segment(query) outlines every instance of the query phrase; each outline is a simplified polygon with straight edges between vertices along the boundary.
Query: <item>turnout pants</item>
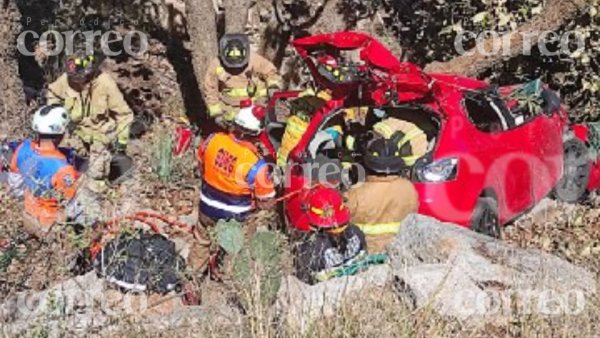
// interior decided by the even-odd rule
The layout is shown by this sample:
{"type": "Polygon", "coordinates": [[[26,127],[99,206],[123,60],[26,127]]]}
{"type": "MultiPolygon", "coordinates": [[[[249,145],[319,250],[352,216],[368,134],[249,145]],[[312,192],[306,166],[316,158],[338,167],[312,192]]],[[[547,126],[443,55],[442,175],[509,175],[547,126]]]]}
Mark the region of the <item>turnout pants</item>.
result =
{"type": "Polygon", "coordinates": [[[86,173],[85,173],[88,179],[83,182],[83,185],[95,192],[103,192],[106,188],[106,183],[110,170],[110,165],[112,156],[108,145],[97,141],[90,143],[86,142],[76,135],[70,135],[67,141],[68,146],[74,149],[79,156],[86,157],[88,158],[88,167],[86,173]]]}

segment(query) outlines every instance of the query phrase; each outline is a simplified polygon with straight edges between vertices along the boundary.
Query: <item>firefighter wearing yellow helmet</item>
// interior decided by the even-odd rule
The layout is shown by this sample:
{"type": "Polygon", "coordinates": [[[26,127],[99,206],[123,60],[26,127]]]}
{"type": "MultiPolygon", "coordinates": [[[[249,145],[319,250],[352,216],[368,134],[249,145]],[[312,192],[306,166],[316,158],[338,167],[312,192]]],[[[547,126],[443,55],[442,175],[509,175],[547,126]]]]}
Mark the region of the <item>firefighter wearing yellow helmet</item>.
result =
{"type": "Polygon", "coordinates": [[[219,125],[224,126],[232,122],[240,108],[240,102],[250,99],[256,103],[261,104],[265,103],[270,91],[278,89],[280,85],[280,77],[276,68],[270,61],[250,50],[248,37],[243,34],[227,34],[219,41],[219,56],[212,60],[204,77],[203,86],[205,98],[210,118],[215,120],[219,125]]]}
{"type": "Polygon", "coordinates": [[[101,193],[107,189],[106,181],[110,170],[110,164],[113,154],[120,153],[124,154],[129,140],[130,126],[134,117],[133,113],[112,77],[100,70],[100,55],[83,51],[79,51],[67,58],[66,65],[66,72],[55,81],[48,86],[47,99],[48,104],[62,104],[68,110],[73,127],[67,141],[68,145],[76,150],[77,155],[88,158],[88,168],[86,173],[89,188],[93,191],[101,193]]]}

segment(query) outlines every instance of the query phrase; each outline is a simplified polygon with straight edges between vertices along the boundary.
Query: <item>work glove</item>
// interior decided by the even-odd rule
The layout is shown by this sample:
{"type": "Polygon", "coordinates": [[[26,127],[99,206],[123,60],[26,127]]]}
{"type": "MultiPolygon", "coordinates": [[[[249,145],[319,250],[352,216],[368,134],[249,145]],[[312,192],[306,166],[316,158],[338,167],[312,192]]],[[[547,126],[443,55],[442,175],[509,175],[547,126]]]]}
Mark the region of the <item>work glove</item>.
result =
{"type": "Polygon", "coordinates": [[[382,109],[373,109],[373,112],[375,116],[381,119],[383,119],[386,115],[386,111],[382,109]]]}
{"type": "Polygon", "coordinates": [[[225,122],[232,122],[234,121],[237,114],[237,112],[235,111],[230,111],[223,114],[223,118],[225,122]]]}

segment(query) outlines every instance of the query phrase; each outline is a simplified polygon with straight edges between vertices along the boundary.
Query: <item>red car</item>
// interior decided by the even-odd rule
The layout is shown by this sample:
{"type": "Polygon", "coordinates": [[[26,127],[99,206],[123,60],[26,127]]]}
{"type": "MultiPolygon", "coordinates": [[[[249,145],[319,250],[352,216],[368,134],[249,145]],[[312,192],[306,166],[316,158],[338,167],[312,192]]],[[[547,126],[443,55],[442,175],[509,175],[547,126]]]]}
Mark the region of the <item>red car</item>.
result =
{"type": "MultiPolygon", "coordinates": [[[[290,166],[284,193],[289,195],[285,207],[288,223],[297,230],[308,231],[309,227],[302,209],[303,192],[316,182],[301,164],[332,164],[333,169],[350,156],[359,164],[361,154],[348,154],[342,144],[322,152],[314,143],[318,132],[335,125],[343,125],[343,136],[351,135],[357,139],[384,115],[412,122],[426,132],[430,151],[404,172],[412,179],[420,197],[420,213],[458,224],[492,236],[499,237],[501,226],[529,209],[553,191],[559,198],[573,202],[579,200],[587,190],[596,188],[600,181],[600,169],[590,167],[584,138],[585,130],[573,133],[565,110],[556,94],[539,83],[498,88],[476,79],[440,74],[426,74],[414,65],[400,62],[380,43],[367,35],[353,32],[343,32],[306,37],[293,41],[293,45],[306,64],[318,88],[326,90],[330,97],[315,105],[308,128],[288,157],[290,166]],[[350,107],[358,107],[366,112],[364,129],[353,130],[344,124],[344,111],[350,107]],[[344,77],[330,77],[318,64],[323,58],[336,60],[336,66],[343,71],[344,77]],[[539,103],[536,107],[520,102],[517,93],[533,88],[539,103]]],[[[276,93],[269,105],[266,131],[262,138],[275,157],[285,124],[277,122],[277,115],[282,108],[293,106],[298,99],[299,92],[276,93]]],[[[339,173],[324,173],[328,181],[344,181],[344,175],[354,175],[341,169],[339,173]]]]}

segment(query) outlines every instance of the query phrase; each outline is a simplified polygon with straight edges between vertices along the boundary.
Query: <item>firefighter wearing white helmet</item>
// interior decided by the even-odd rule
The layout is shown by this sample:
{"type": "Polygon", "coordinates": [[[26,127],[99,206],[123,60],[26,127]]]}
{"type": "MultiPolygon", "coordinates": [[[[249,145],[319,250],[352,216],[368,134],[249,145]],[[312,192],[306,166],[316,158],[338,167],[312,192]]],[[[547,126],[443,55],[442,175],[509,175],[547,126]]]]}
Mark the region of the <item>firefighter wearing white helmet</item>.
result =
{"type": "Polygon", "coordinates": [[[16,149],[11,160],[10,171],[21,176],[23,180],[24,190],[24,218],[25,230],[35,236],[41,237],[46,233],[50,226],[56,222],[64,221],[64,211],[62,207],[63,203],[73,198],[77,189],[77,181],[79,174],[74,167],[69,164],[65,155],[59,150],[58,146],[70,122],[68,111],[60,105],[51,105],[42,107],[34,113],[32,124],[32,128],[36,133],[35,138],[25,139],[16,149]]]}
{"type": "Polygon", "coordinates": [[[70,121],[68,111],[63,107],[59,105],[48,105],[37,110],[34,114],[32,122],[32,129],[37,133],[41,135],[64,135],[65,132],[70,121]]]}
{"type": "MultiPolygon", "coordinates": [[[[232,133],[218,132],[211,135],[199,146],[197,153],[201,182],[199,205],[199,216],[200,232],[208,234],[212,232],[211,228],[221,219],[227,220],[232,219],[242,222],[246,221],[257,209],[272,207],[272,199],[276,193],[269,165],[253,142],[257,141],[257,137],[262,129],[261,116],[264,112],[262,108],[256,106],[252,106],[251,102],[243,102],[243,107],[236,115],[233,121],[235,127],[232,133]]],[[[202,270],[210,254],[215,257],[217,251],[207,252],[206,246],[192,250],[189,262],[190,267],[194,270],[202,270]]],[[[253,231],[252,226],[246,229],[249,236],[253,231]]]]}
{"type": "Polygon", "coordinates": [[[249,134],[258,135],[262,129],[261,125],[261,121],[257,115],[261,115],[261,107],[251,105],[246,107],[241,108],[237,114],[234,120],[235,125],[242,129],[242,132],[249,133],[249,134]]]}

